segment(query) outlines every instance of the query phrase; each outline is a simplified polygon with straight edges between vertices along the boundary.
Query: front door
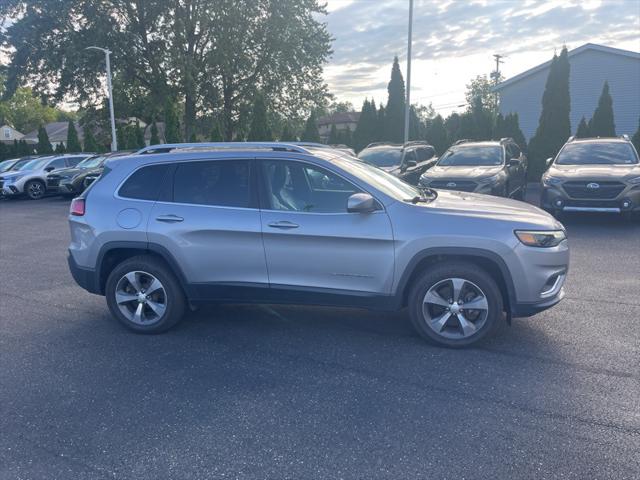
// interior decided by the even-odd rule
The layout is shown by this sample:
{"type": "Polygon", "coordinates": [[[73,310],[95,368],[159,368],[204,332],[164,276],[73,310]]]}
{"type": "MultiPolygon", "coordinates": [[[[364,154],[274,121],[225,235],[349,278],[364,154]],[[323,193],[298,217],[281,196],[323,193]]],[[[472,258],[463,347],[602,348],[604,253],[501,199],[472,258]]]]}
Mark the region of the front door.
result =
{"type": "Polygon", "coordinates": [[[277,288],[309,289],[321,292],[390,294],[393,277],[394,259],[393,235],[389,219],[383,208],[371,213],[347,213],[347,199],[360,190],[350,182],[333,172],[306,162],[262,160],[263,195],[261,199],[262,230],[270,284],[277,288]]]}

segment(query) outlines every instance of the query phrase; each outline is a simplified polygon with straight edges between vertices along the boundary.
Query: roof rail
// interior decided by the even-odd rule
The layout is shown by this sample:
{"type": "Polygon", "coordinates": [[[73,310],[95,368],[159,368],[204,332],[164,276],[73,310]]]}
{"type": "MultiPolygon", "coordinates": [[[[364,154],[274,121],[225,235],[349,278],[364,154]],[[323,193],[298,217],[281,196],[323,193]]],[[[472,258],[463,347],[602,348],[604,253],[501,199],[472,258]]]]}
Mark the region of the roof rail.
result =
{"type": "Polygon", "coordinates": [[[384,145],[390,145],[390,143],[388,142],[374,142],[369,144],[364,148],[367,148],[384,145]]]}
{"type": "Polygon", "coordinates": [[[299,153],[310,153],[308,150],[301,146],[290,143],[276,142],[203,142],[201,143],[175,143],[151,145],[143,148],[134,153],[134,155],[157,153],[168,153],[174,150],[187,149],[196,149],[200,148],[207,149],[223,149],[232,150],[255,149],[271,149],[275,151],[289,151],[299,153]]]}
{"type": "Polygon", "coordinates": [[[630,138],[628,134],[623,134],[619,137],[627,141],[630,141],[630,138]]]}
{"type": "Polygon", "coordinates": [[[471,141],[473,140],[467,139],[460,139],[456,141],[453,145],[458,145],[464,143],[466,143],[471,141]]]}
{"type": "Polygon", "coordinates": [[[405,142],[403,146],[405,147],[410,146],[420,146],[418,145],[425,146],[432,146],[425,140],[416,140],[412,141],[405,142]]]}
{"type": "Polygon", "coordinates": [[[512,137],[504,137],[500,139],[500,143],[505,142],[515,142],[512,137]]]}
{"type": "Polygon", "coordinates": [[[571,142],[577,139],[576,138],[575,136],[570,136],[567,141],[567,143],[571,142]]]}

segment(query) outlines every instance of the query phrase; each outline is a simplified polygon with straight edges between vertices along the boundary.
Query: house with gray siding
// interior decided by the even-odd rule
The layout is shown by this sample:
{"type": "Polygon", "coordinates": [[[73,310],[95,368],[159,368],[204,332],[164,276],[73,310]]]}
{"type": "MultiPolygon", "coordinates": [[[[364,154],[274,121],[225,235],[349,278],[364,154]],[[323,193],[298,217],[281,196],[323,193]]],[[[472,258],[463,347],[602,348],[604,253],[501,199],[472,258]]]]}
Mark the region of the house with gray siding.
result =
{"type": "MultiPolygon", "coordinates": [[[[617,135],[627,134],[631,136],[637,130],[640,116],[640,53],[589,43],[567,52],[570,65],[571,127],[574,134],[582,116],[588,121],[594,113],[605,81],[608,81],[613,102],[614,118],[617,135]]],[[[501,114],[518,113],[521,129],[528,141],[535,133],[540,118],[542,97],[550,68],[551,60],[511,78],[494,87],[499,94],[499,106],[501,114]]]]}

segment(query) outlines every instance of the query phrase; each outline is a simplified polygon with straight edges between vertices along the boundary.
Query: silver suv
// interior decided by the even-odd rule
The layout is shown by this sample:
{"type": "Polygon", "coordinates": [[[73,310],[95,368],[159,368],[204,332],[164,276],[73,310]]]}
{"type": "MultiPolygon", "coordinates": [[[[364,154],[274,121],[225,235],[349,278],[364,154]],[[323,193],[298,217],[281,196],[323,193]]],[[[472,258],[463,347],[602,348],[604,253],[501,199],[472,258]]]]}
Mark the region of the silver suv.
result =
{"type": "Polygon", "coordinates": [[[418,189],[387,173],[332,149],[281,143],[162,145],[140,153],[107,161],[103,175],[71,205],[69,263],[74,280],[87,291],[105,296],[113,316],[135,332],[154,333],[169,329],[181,319],[186,308],[205,301],[342,305],[391,310],[408,307],[414,326],[422,336],[443,345],[457,347],[471,344],[488,334],[503,316],[530,316],[561,301],[570,256],[563,226],[548,213],[522,202],[471,193],[418,189]]]}

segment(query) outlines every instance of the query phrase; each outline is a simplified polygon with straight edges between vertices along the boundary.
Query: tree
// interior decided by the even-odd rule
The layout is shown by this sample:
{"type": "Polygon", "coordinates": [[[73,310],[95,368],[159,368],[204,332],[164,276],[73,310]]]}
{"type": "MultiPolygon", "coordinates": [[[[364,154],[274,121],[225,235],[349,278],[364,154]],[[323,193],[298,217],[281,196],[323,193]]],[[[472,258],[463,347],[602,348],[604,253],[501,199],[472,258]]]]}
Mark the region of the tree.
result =
{"type": "Polygon", "coordinates": [[[379,141],[387,140],[386,129],[386,113],[384,105],[381,104],[377,112],[377,120],[376,133],[375,138],[379,141]]]}
{"type": "Polygon", "coordinates": [[[611,96],[609,92],[609,86],[607,81],[605,81],[601,95],[598,102],[598,105],[589,123],[589,132],[592,137],[616,137],[615,129],[614,116],[611,96]]]}
{"type": "Polygon", "coordinates": [[[133,127],[132,125],[135,141],[135,147],[139,149],[143,148],[147,145],[146,144],[144,137],[144,131],[140,126],[139,122],[137,120],[136,123],[133,127]]]}
{"type": "Polygon", "coordinates": [[[437,155],[442,155],[449,145],[443,117],[438,114],[428,125],[426,133],[426,139],[435,149],[437,155]]]}
{"type": "Polygon", "coordinates": [[[287,141],[297,141],[297,139],[293,131],[288,123],[286,123],[283,128],[282,132],[280,136],[280,141],[286,142],[287,141]]]}
{"type": "Polygon", "coordinates": [[[401,73],[397,56],[396,55],[393,62],[390,81],[387,88],[388,92],[388,100],[385,112],[385,134],[384,139],[395,143],[402,143],[404,138],[405,92],[405,84],[401,73]]]}
{"type": "Polygon", "coordinates": [[[537,129],[529,145],[529,155],[530,161],[529,172],[533,180],[539,178],[545,168],[545,159],[556,155],[559,150],[571,134],[570,115],[570,104],[569,83],[570,69],[567,50],[565,46],[559,56],[554,55],[550,68],[542,99],[542,109],[537,129]]]}
{"type": "Polygon", "coordinates": [[[336,124],[332,124],[331,127],[330,132],[327,143],[331,145],[333,145],[341,143],[341,140],[337,130],[336,124]]]}
{"type": "Polygon", "coordinates": [[[478,75],[468,84],[466,86],[465,98],[468,105],[472,106],[480,103],[484,109],[494,115],[498,114],[498,107],[496,94],[492,91],[493,83],[488,79],[486,75],[478,75]]]}
{"type": "Polygon", "coordinates": [[[84,152],[89,152],[94,153],[99,151],[100,149],[98,145],[95,137],[92,131],[92,129],[85,125],[84,130],[84,152]]]}
{"type": "Polygon", "coordinates": [[[254,103],[250,128],[247,140],[250,141],[273,141],[272,133],[270,129],[267,114],[267,109],[263,95],[258,95],[254,103]]]}
{"type": "Polygon", "coordinates": [[[220,122],[216,120],[213,125],[213,127],[211,131],[210,140],[212,142],[222,142],[224,141],[224,137],[221,129],[220,122]]]}
{"type": "Polygon", "coordinates": [[[378,140],[378,120],[375,102],[365,99],[363,103],[360,115],[354,132],[352,141],[354,149],[358,152],[365,148],[368,144],[378,140]]]}
{"type": "Polygon", "coordinates": [[[586,120],[584,116],[581,119],[577,128],[575,136],[578,138],[586,138],[590,137],[590,134],[589,127],[586,120]]]}
{"type": "Polygon", "coordinates": [[[165,103],[164,116],[165,114],[165,139],[167,143],[179,143],[183,141],[183,138],[180,132],[180,126],[174,102],[169,99],[165,103]]]}
{"type": "Polygon", "coordinates": [[[315,112],[312,112],[308,118],[305,125],[305,129],[301,137],[301,141],[306,142],[320,142],[320,136],[318,131],[316,117],[315,112]]]}
{"type": "Polygon", "coordinates": [[[63,142],[59,142],[56,146],[54,150],[54,153],[60,155],[65,154],[67,151],[63,142]]]}
{"type": "Polygon", "coordinates": [[[326,14],[325,6],[318,0],[120,0],[89,2],[84,0],[5,0],[0,3],[0,17],[14,20],[2,33],[7,47],[13,49],[8,70],[7,91],[11,94],[20,83],[33,85],[38,94],[57,102],[69,95],[82,104],[90,101],[101,90],[101,78],[95,74],[95,63],[101,59],[99,52],[87,53],[84,48],[91,45],[108,45],[117,61],[113,63],[114,81],[133,93],[132,98],[146,98],[150,106],[162,105],[163,99],[174,95],[184,108],[182,122],[185,138],[190,138],[197,125],[198,116],[220,114],[226,140],[232,140],[243,119],[241,114],[257,91],[262,91],[272,108],[294,118],[323,102],[328,94],[321,71],[331,52],[331,36],[320,16],[326,14]]]}
{"type": "Polygon", "coordinates": [[[639,117],[638,128],[633,136],[631,140],[636,149],[636,150],[640,155],[640,119],[639,117]]]}
{"type": "Polygon", "coordinates": [[[75,127],[74,122],[70,120],[68,123],[67,140],[67,146],[66,150],[71,153],[81,152],[82,150],[77,131],[75,127]]]}
{"type": "Polygon", "coordinates": [[[160,141],[158,129],[157,124],[155,120],[153,120],[153,121],[150,128],[150,135],[151,133],[149,144],[152,145],[156,145],[161,143],[160,141]]]}
{"type": "Polygon", "coordinates": [[[36,129],[42,124],[46,124],[56,121],[61,112],[53,107],[43,105],[39,99],[35,97],[31,89],[26,87],[19,87],[11,97],[0,102],[0,123],[5,124],[9,124],[19,131],[26,134],[36,129]]]}
{"type": "Polygon", "coordinates": [[[36,149],[39,154],[48,154],[53,153],[53,149],[48,136],[46,129],[41,125],[38,130],[38,141],[36,149]]]}

